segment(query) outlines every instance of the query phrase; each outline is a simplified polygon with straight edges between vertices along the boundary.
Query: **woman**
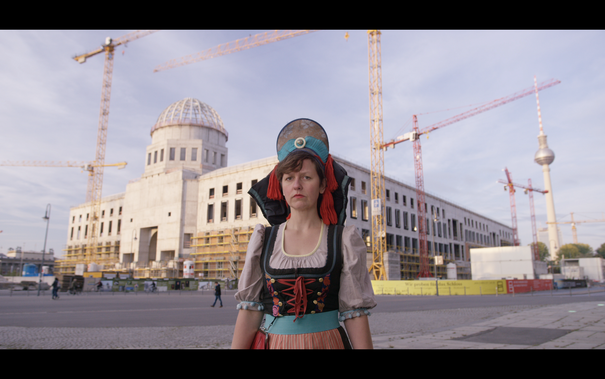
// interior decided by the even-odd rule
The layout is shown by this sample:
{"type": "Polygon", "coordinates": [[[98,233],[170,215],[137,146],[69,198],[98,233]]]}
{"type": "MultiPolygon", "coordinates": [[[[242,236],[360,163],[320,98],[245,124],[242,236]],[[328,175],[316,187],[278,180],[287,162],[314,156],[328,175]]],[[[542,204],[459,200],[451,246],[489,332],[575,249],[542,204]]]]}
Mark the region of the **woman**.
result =
{"type": "Polygon", "coordinates": [[[240,305],[231,348],[249,348],[264,318],[264,327],[268,332],[268,348],[307,348],[314,349],[337,348],[373,348],[368,321],[368,310],[376,306],[366,263],[366,245],[354,226],[340,227],[334,204],[333,192],[340,188],[335,179],[333,162],[328,150],[328,139],[322,127],[311,119],[297,119],[284,126],[278,137],[277,147],[279,163],[270,175],[267,196],[272,199],[284,199],[290,210],[286,221],[267,230],[261,225],[257,225],[249,242],[246,260],[235,297],[240,305]],[[344,321],[345,331],[338,321],[344,321]]]}

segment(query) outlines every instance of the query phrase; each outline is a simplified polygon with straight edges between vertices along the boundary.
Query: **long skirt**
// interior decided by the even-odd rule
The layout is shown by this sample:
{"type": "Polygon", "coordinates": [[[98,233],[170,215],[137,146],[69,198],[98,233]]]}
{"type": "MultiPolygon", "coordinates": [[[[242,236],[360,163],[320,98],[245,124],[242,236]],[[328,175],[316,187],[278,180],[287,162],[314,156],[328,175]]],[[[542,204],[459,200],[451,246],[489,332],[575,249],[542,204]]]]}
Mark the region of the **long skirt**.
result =
{"type": "Polygon", "coordinates": [[[269,349],[351,349],[351,346],[343,326],[338,327],[338,328],[320,332],[301,334],[275,334],[269,333],[268,344],[269,349]]]}

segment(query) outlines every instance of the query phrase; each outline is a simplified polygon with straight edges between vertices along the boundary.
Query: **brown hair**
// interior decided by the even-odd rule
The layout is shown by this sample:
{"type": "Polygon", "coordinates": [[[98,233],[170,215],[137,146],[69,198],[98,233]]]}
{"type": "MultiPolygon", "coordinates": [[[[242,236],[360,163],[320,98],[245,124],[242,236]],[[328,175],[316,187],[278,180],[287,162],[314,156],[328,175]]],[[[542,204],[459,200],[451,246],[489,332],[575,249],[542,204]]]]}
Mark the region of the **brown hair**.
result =
{"type": "Polygon", "coordinates": [[[313,162],[321,184],[326,179],[323,165],[320,162],[319,158],[318,158],[307,150],[299,149],[293,151],[277,165],[275,173],[280,184],[284,174],[300,171],[302,169],[303,161],[307,159],[313,162]]]}

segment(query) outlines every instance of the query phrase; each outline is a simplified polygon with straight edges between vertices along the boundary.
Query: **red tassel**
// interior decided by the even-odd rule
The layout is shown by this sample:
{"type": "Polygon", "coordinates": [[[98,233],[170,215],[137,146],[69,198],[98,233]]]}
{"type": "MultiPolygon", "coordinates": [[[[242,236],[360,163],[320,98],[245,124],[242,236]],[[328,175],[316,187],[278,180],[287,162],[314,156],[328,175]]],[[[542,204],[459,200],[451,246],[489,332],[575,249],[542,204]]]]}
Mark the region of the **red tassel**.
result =
{"type": "Polygon", "coordinates": [[[270,175],[267,193],[267,197],[273,200],[281,200],[284,198],[277,178],[275,173],[277,165],[272,171],[270,175]]]}
{"type": "Polygon", "coordinates": [[[320,207],[320,212],[322,219],[326,225],[335,224],[338,222],[336,213],[334,207],[334,203],[332,193],[338,188],[338,184],[335,178],[333,164],[333,160],[331,156],[332,155],[328,155],[325,172],[326,174],[326,189],[324,192],[321,206],[320,207]]]}
{"type": "Polygon", "coordinates": [[[325,167],[326,167],[325,171],[327,183],[327,189],[331,192],[335,191],[338,187],[338,184],[335,177],[334,172],[333,164],[333,160],[330,154],[329,153],[326,163],[325,167]]]}
{"type": "Polygon", "coordinates": [[[320,213],[323,221],[325,225],[337,224],[337,218],[336,213],[334,209],[334,204],[333,200],[332,193],[326,190],[323,195],[322,202],[320,208],[320,213]]]}

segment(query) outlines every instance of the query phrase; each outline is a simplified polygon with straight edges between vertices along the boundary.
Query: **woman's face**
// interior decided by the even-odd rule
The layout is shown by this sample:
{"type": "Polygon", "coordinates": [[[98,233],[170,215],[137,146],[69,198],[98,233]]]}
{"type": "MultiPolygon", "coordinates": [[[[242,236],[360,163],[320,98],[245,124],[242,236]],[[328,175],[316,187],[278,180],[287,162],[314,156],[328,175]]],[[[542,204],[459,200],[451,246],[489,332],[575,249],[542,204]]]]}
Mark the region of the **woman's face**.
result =
{"type": "Polygon", "coordinates": [[[311,209],[317,210],[317,202],[319,197],[325,190],[325,180],[321,183],[319,176],[316,171],[315,165],[309,159],[305,159],[303,163],[300,171],[287,173],[283,175],[281,183],[284,196],[287,202],[290,207],[299,211],[311,209]]]}

